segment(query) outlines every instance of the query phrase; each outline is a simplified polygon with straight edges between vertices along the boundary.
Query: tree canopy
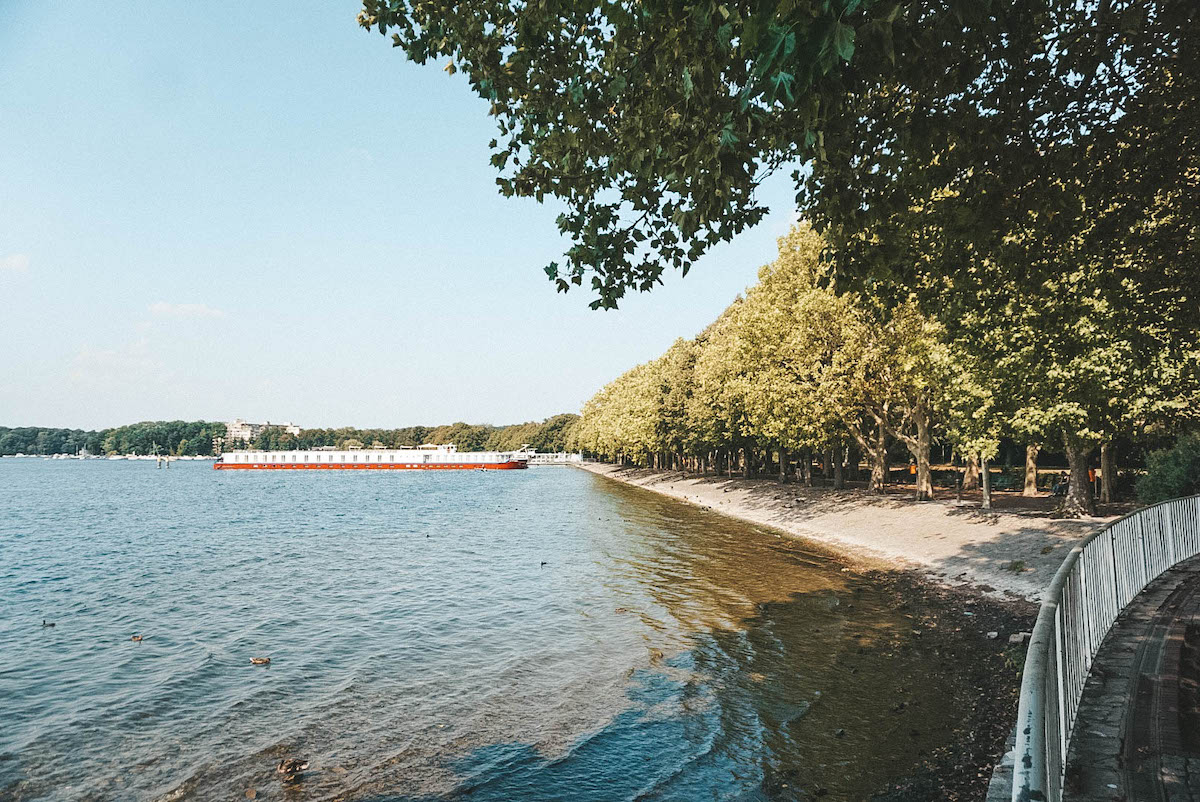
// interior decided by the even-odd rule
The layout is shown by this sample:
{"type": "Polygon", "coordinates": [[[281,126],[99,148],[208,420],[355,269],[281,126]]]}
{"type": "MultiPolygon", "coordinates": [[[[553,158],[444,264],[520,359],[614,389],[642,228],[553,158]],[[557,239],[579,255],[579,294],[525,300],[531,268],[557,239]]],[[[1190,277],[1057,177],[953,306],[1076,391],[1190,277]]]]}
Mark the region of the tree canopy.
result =
{"type": "Polygon", "coordinates": [[[1197,80],[1197,5],[1189,0],[782,0],[647,2],[515,2],[495,0],[365,0],[359,24],[381,32],[417,63],[446,59],[446,71],[462,70],[496,119],[500,136],[492,142],[500,189],[505,195],[560,198],[567,206],[558,226],[573,241],[562,265],[550,264],[546,273],[564,290],[588,280],[598,307],[614,307],[627,289],[651,289],[668,267],[686,272],[706,249],[758,222],[765,212],[754,191],[771,172],[794,167],[801,209],[836,249],[839,279],[883,281],[931,292],[966,291],[997,279],[1035,286],[1040,274],[1030,260],[1046,244],[1074,240],[1104,261],[1135,249],[1150,284],[1176,288],[1195,275],[1197,80]]]}
{"type": "Polygon", "coordinates": [[[767,210],[753,196],[763,179],[817,145],[825,104],[845,92],[842,67],[856,54],[858,32],[891,26],[901,10],[897,4],[854,0],[791,0],[787,2],[541,2],[418,0],[395,2],[365,0],[359,24],[386,35],[416,63],[445,59],[447,72],[462,71],[497,121],[499,136],[491,142],[500,191],[508,196],[560,198],[567,206],[557,225],[574,241],[562,264],[549,264],[547,274],[564,290],[589,278],[597,307],[613,307],[628,288],[646,290],[657,284],[667,266],[686,271],[707,248],[760,221],[767,210]]]}

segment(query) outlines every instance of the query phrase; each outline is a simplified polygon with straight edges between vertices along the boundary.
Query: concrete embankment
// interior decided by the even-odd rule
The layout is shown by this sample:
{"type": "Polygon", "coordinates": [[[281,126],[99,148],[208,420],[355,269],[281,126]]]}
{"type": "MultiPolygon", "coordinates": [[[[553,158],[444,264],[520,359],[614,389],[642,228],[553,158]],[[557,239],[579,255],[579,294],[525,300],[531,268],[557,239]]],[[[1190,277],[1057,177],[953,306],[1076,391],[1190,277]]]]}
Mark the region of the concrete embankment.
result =
{"type": "Polygon", "coordinates": [[[868,565],[921,570],[936,582],[950,586],[972,585],[988,593],[1036,600],[1055,572],[1071,546],[1109,520],[1101,518],[1066,520],[1035,512],[1017,510],[981,511],[976,503],[957,504],[953,499],[918,502],[900,495],[874,496],[859,490],[837,491],[786,484],[767,479],[744,479],[656,472],[598,463],[584,463],[582,469],[616,480],[833,548],[868,565]]]}

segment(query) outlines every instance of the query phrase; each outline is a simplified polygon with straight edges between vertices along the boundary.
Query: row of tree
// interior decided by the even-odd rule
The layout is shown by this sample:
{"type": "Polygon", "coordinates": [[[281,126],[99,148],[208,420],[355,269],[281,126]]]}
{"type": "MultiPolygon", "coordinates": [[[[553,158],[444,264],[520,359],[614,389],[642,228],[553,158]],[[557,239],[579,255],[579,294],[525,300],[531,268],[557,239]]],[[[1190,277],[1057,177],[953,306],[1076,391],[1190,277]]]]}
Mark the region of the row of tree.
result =
{"type": "Polygon", "coordinates": [[[346,427],[335,429],[303,429],[297,437],[278,427],[266,427],[252,443],[235,442],[223,443],[227,430],[225,423],[196,421],[166,421],[144,422],[98,431],[38,427],[0,428],[0,455],[30,454],[43,455],[86,452],[94,455],[113,454],[158,454],[184,456],[212,456],[216,444],[225,448],[248,447],[271,450],[300,449],[320,446],[349,447],[378,446],[392,448],[430,443],[454,443],[462,450],[513,450],[527,444],[541,452],[564,451],[578,415],[560,414],[543,421],[501,426],[458,423],[436,427],[418,426],[396,429],[361,429],[346,427]]]}
{"type": "Polygon", "coordinates": [[[620,376],[585,403],[573,442],[600,457],[655,466],[752,473],[774,456],[783,472],[797,454],[803,478],[810,479],[813,455],[829,466],[836,485],[844,481],[844,464],[863,458],[870,467],[869,488],[880,491],[887,481],[889,453],[902,443],[915,465],[918,499],[932,496],[931,451],[935,443],[948,444],[985,477],[1004,437],[1026,443],[1032,481],[1041,444],[1063,451],[1071,468],[1066,510],[1074,515],[1094,510],[1088,471],[1094,451],[1100,451],[1104,498],[1111,498],[1117,469],[1112,446],[1115,441],[1157,440],[1195,423],[1200,404],[1200,345],[1195,338],[1166,338],[1123,307],[1127,286],[1090,278],[1086,270],[1056,285],[1044,302],[950,326],[923,305],[915,293],[899,299],[867,289],[835,288],[828,243],[807,225],[797,225],[780,243],[778,259],[760,270],[759,281],[695,339],[677,341],[665,354],[620,376]]]}

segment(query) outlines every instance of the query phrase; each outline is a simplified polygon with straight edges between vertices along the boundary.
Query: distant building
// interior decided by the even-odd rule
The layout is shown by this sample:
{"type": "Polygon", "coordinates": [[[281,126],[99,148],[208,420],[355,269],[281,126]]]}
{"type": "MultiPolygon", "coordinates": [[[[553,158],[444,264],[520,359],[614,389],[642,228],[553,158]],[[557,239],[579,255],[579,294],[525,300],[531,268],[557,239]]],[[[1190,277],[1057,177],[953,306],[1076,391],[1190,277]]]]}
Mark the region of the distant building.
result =
{"type": "Polygon", "coordinates": [[[214,446],[219,450],[226,444],[232,444],[237,441],[242,441],[249,444],[268,427],[276,427],[293,436],[299,436],[301,429],[298,425],[290,422],[278,423],[267,422],[259,423],[251,423],[239,418],[226,424],[226,435],[222,438],[214,438],[214,446]]]}

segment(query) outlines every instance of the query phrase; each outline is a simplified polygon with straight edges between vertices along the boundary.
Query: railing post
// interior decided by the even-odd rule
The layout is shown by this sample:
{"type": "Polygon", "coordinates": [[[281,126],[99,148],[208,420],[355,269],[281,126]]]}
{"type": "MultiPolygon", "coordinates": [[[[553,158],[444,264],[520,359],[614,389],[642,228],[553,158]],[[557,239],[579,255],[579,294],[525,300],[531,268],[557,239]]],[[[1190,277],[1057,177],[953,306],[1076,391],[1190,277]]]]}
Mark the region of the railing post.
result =
{"type": "MultiPolygon", "coordinates": [[[[1057,607],[1054,623],[1055,645],[1056,651],[1055,658],[1057,688],[1056,699],[1059,712],[1057,736],[1060,750],[1061,764],[1065,766],[1067,747],[1067,732],[1069,728],[1067,724],[1066,706],[1065,655],[1064,642],[1065,636],[1064,627],[1062,622],[1065,617],[1061,603],[1057,607]]],[[[1049,787],[1049,778],[1046,779],[1049,787]]]]}
{"type": "Polygon", "coordinates": [[[1172,509],[1170,502],[1163,507],[1165,522],[1167,533],[1167,538],[1170,550],[1170,560],[1173,567],[1180,559],[1178,552],[1174,531],[1172,509]]]}
{"type": "Polygon", "coordinates": [[[1137,516],[1133,519],[1136,524],[1136,528],[1138,541],[1138,548],[1141,559],[1143,569],[1140,585],[1137,592],[1140,593],[1150,581],[1150,569],[1146,554],[1145,531],[1144,521],[1142,516],[1137,516]]]}
{"type": "Polygon", "coordinates": [[[1118,577],[1117,563],[1115,551],[1115,536],[1111,527],[1105,530],[1107,532],[1109,544],[1109,553],[1111,558],[1112,570],[1112,587],[1114,602],[1114,618],[1119,615],[1123,607],[1121,602],[1120,585],[1118,577]]]}
{"type": "Polygon", "coordinates": [[[1081,554],[1080,561],[1076,567],[1080,581],[1080,591],[1081,617],[1084,629],[1082,635],[1086,643],[1086,650],[1090,657],[1093,648],[1092,637],[1092,605],[1089,593],[1088,572],[1083,562],[1085,556],[1081,554]]]}

